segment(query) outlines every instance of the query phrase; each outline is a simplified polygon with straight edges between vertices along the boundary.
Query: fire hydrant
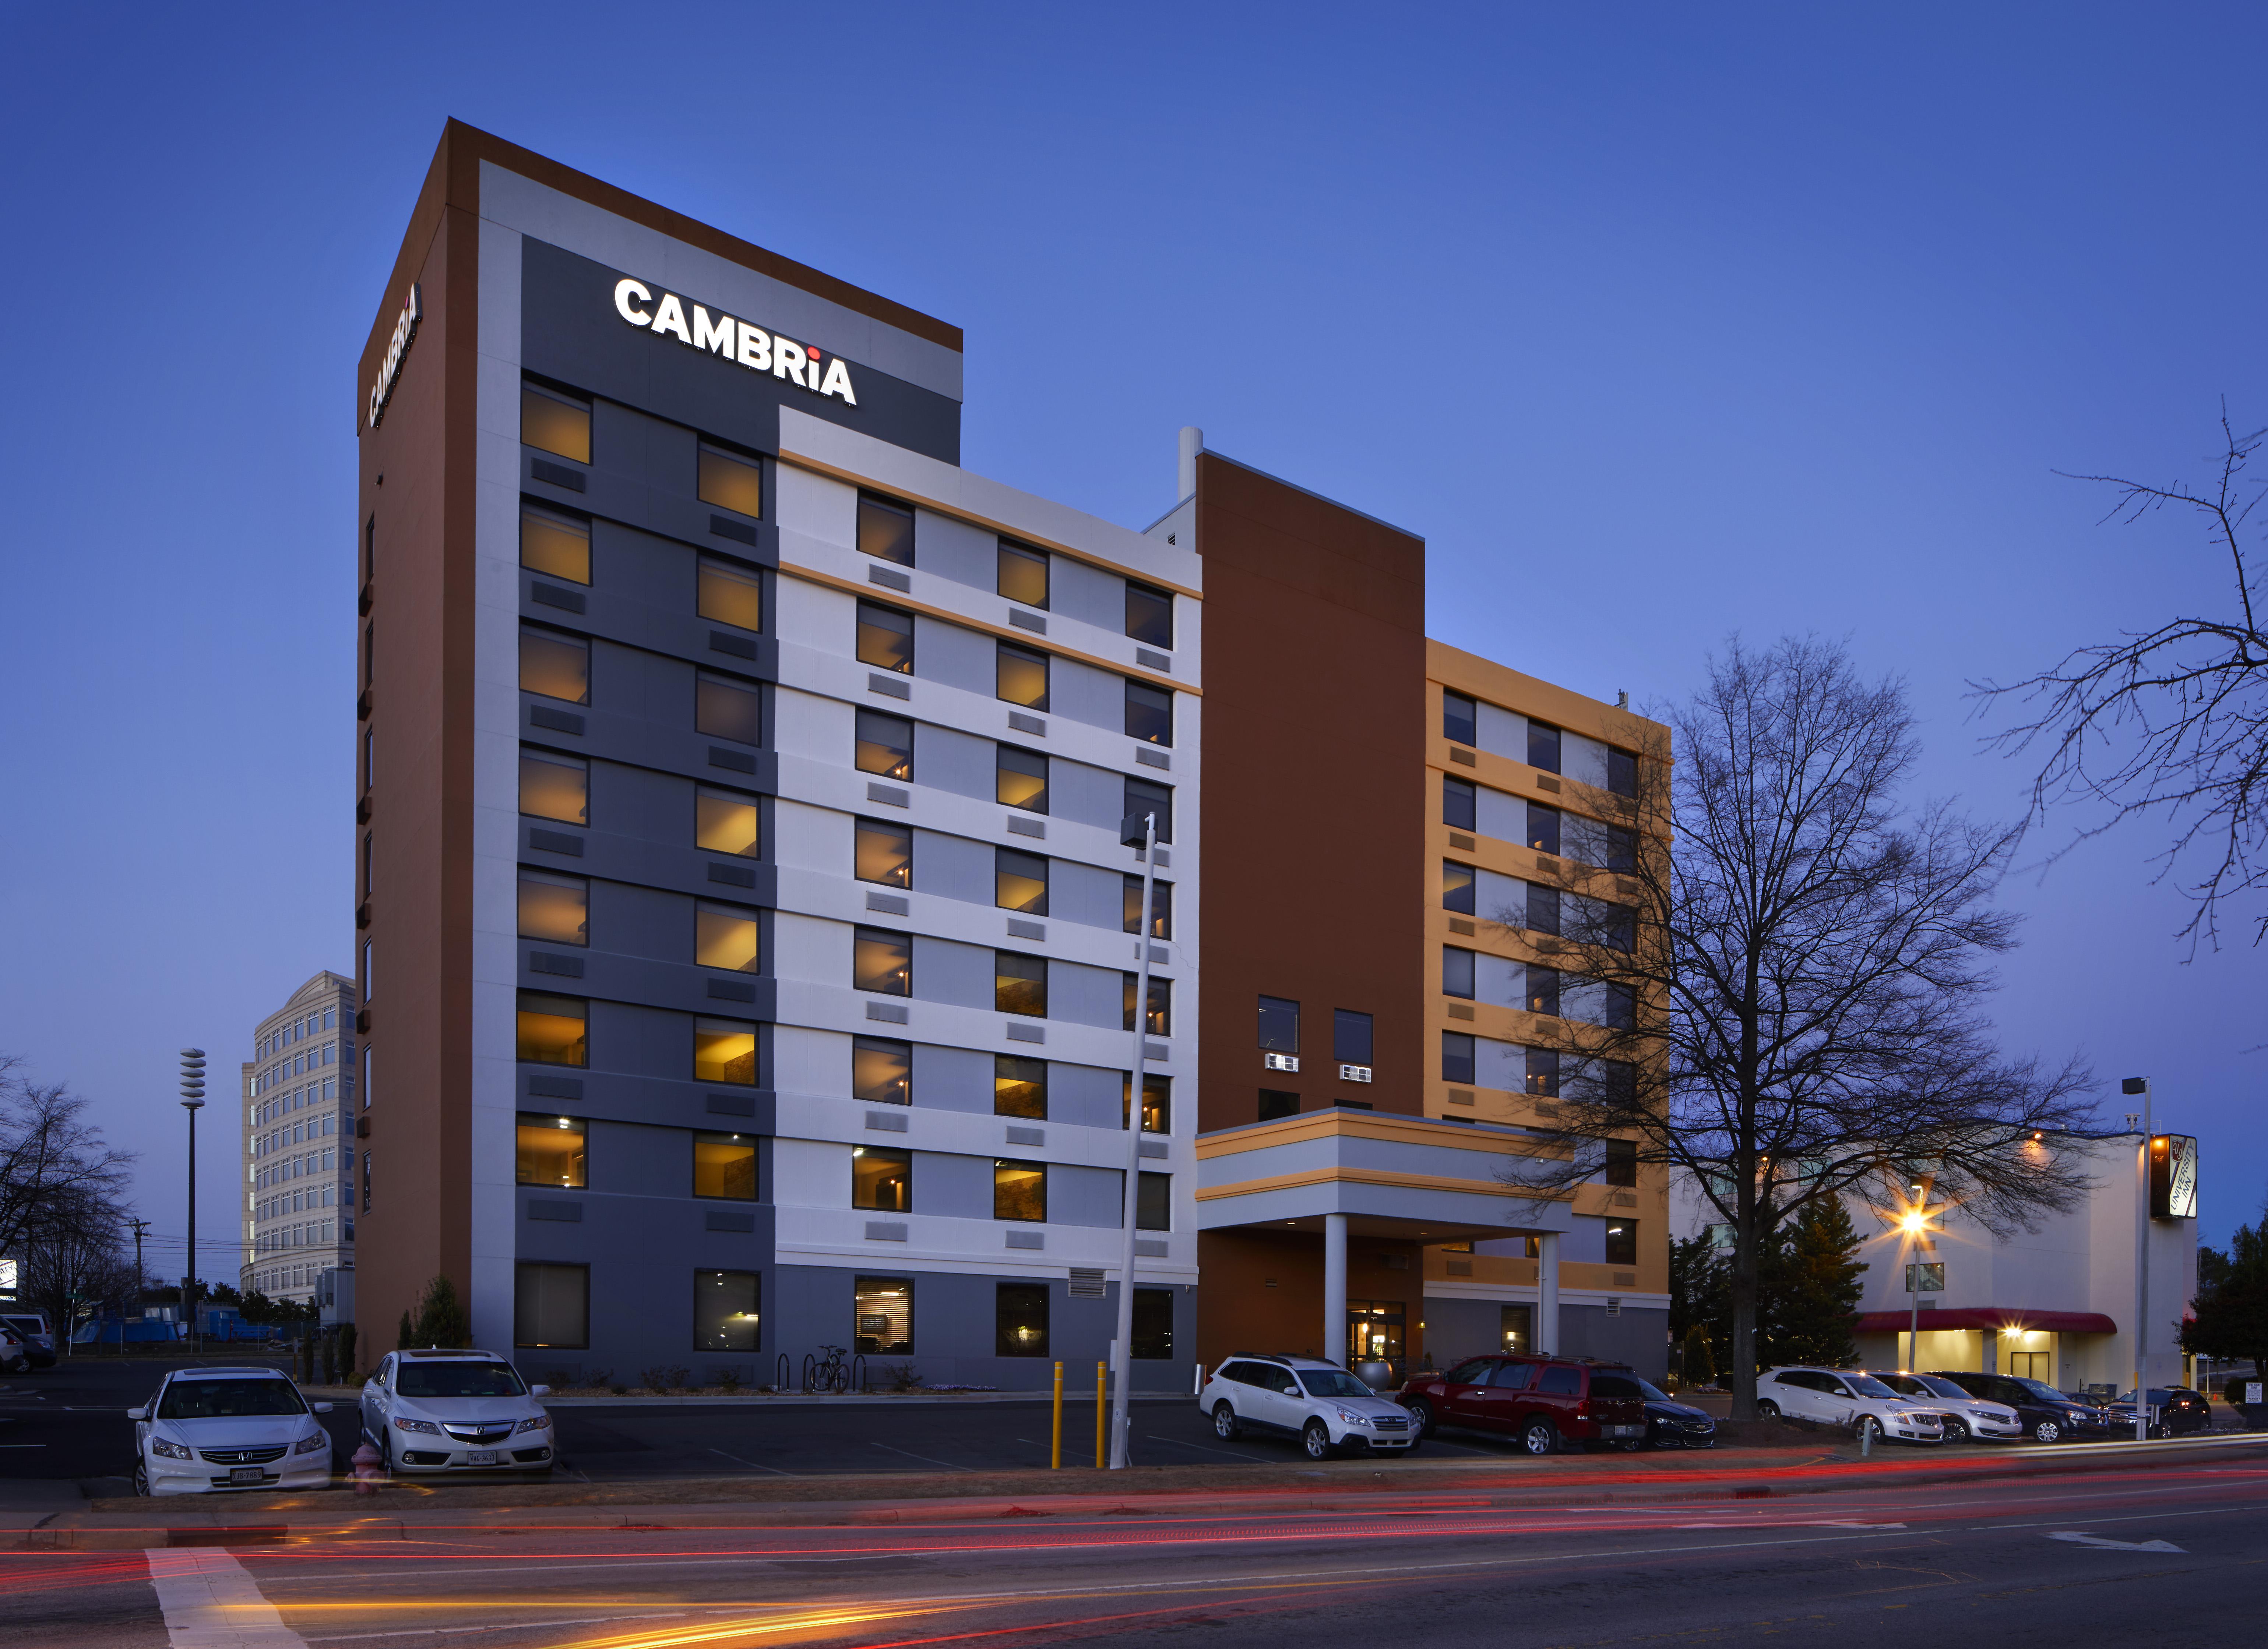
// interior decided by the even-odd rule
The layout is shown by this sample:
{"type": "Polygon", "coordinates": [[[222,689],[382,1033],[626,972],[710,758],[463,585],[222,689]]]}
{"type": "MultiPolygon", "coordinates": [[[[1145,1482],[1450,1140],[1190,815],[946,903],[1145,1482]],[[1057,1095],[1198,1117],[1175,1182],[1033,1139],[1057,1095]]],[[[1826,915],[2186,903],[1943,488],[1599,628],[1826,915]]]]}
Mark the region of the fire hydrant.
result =
{"type": "Polygon", "coordinates": [[[351,1477],[355,1493],[368,1496],[376,1492],[385,1481],[382,1456],[373,1445],[364,1441],[357,1449],[352,1458],[351,1477]]]}

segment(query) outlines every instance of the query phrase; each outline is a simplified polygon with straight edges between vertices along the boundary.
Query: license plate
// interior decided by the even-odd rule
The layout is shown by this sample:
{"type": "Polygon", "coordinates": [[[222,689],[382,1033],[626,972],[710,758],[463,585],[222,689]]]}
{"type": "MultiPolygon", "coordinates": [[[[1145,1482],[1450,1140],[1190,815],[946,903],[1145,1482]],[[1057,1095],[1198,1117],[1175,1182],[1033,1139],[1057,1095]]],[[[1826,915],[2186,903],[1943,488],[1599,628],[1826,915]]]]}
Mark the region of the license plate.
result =
{"type": "Polygon", "coordinates": [[[231,1482],[236,1483],[257,1483],[262,1481],[265,1475],[261,1468],[256,1466],[232,1468],[229,1476],[231,1482]]]}
{"type": "Polygon", "coordinates": [[[497,1452],[493,1450],[475,1450],[468,1452],[467,1460],[468,1464],[477,1466],[494,1465],[497,1461],[497,1452]]]}
{"type": "Polygon", "coordinates": [[[1609,1425],[1604,1429],[1607,1434],[1613,1437],[1625,1437],[1641,1435],[1643,1432],[1643,1426],[1627,1424],[1609,1425]]]}

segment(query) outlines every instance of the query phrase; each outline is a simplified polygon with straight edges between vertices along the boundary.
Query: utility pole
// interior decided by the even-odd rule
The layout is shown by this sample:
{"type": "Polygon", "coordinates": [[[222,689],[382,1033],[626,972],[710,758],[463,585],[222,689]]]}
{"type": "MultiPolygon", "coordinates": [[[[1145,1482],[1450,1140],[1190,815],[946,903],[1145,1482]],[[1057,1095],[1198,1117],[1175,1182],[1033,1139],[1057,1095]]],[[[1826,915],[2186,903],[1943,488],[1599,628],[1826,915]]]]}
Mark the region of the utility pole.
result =
{"type": "Polygon", "coordinates": [[[1108,1459],[1111,1470],[1129,1467],[1130,1343],[1141,1166],[1142,1108],[1147,1055],[1147,1014],[1157,835],[1155,813],[1125,816],[1121,828],[1122,843],[1141,847],[1144,866],[1141,917],[1137,938],[1138,978],[1135,1000],[1133,1055],[1127,1105],[1128,1156],[1123,1204],[1123,1224],[1120,1294],[1117,1300],[1116,1355],[1117,1383],[1113,1399],[1108,1459]]]}
{"type": "Polygon", "coordinates": [[[180,1049],[180,1102],[188,1114],[188,1254],[182,1299],[190,1324],[190,1344],[193,1351],[201,1349],[195,1306],[196,1275],[196,1209],[195,1130],[196,1113],[204,1107],[204,1050],[191,1048],[180,1049]]]}
{"type": "Polygon", "coordinates": [[[144,1277],[143,1243],[149,1224],[148,1220],[135,1217],[128,1221],[133,1229],[136,1248],[136,1271],[135,1318],[139,1321],[144,1310],[144,1277]]]}
{"type": "Polygon", "coordinates": [[[2146,1379],[2147,1372],[2148,1278],[2153,1104],[2148,1078],[2132,1078],[2122,1081],[2122,1093],[2142,1097],[2141,1137],[2138,1153],[2137,1182],[2135,1346],[2135,1437],[2138,1441],[2148,1440],[2149,1424],[2146,1379]]]}

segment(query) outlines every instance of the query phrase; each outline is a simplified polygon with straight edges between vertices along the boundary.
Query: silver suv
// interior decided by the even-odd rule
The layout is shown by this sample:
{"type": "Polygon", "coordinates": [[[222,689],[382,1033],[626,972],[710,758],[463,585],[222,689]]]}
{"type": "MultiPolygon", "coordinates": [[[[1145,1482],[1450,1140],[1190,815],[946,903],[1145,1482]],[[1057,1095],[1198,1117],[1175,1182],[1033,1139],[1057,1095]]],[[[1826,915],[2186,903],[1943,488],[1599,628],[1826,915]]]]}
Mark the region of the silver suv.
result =
{"type": "Polygon", "coordinates": [[[1296,1437],[1310,1459],[1323,1460],[1350,1445],[1383,1453],[1407,1454],[1418,1447],[1419,1432],[1407,1410],[1336,1364],[1313,1358],[1241,1353],[1226,1359],[1204,1384],[1197,1402],[1211,1417],[1217,1435],[1225,1440],[1239,1438],[1248,1428],[1296,1437]]]}

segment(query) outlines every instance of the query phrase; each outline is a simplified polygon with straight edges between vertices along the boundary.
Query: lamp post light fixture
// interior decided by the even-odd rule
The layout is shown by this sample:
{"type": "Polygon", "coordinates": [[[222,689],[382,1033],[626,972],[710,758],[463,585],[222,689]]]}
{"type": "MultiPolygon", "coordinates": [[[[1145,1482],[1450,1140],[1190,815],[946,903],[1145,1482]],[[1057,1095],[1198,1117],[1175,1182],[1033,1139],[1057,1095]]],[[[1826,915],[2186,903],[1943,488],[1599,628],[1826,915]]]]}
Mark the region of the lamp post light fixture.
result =
{"type": "Polygon", "coordinates": [[[1943,1282],[1928,1277],[1929,1264],[1912,1256],[1929,1252],[1926,1240],[1937,1233],[1933,1221],[1944,1211],[1942,1205],[1933,1208],[1927,1204],[1928,1183],[1919,1182],[1908,1185],[1912,1200],[1896,1216],[1896,1228],[1902,1235],[1902,1250],[1906,1254],[1905,1270],[1910,1299],[1910,1324],[1905,1366],[1909,1372],[1918,1372],[1918,1303],[1920,1292],[1940,1292],[1943,1282]]]}
{"type": "Polygon", "coordinates": [[[196,1278],[196,1212],[195,1123],[197,1112],[203,1108],[205,1055],[202,1049],[188,1048],[180,1050],[180,1102],[188,1113],[188,1236],[187,1265],[182,1289],[183,1312],[190,1326],[192,1351],[200,1350],[195,1300],[196,1278]]]}
{"type": "Polygon", "coordinates": [[[1142,1109],[1148,1047],[1148,1012],[1157,831],[1155,812],[1124,816],[1121,827],[1121,843],[1139,849],[1144,866],[1140,924],[1137,935],[1138,978],[1133,1018],[1133,1049],[1127,1101],[1128,1163],[1123,1188],[1122,1265],[1114,1347],[1117,1383],[1113,1395],[1108,1453],[1109,1469],[1128,1468],[1132,1314],[1141,1167],[1142,1109]]]}

